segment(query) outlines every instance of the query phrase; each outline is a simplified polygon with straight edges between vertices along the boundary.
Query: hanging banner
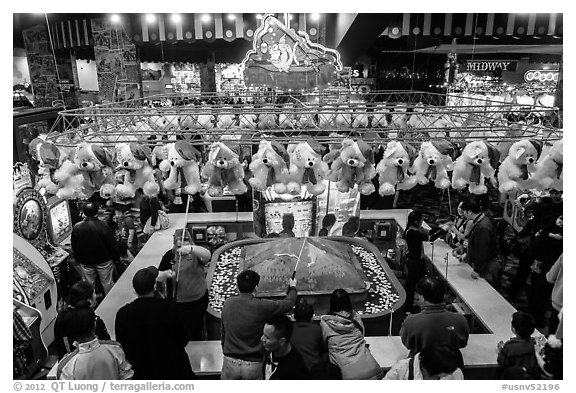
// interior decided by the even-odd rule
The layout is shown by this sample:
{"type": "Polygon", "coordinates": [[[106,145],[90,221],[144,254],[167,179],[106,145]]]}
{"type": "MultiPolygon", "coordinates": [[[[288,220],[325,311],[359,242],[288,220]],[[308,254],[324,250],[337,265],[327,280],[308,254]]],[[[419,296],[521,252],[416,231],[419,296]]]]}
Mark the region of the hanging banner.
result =
{"type": "Polygon", "coordinates": [[[241,66],[244,72],[245,83],[261,86],[274,87],[282,89],[307,89],[328,86],[337,79],[338,75],[343,69],[339,53],[335,50],[326,48],[322,45],[311,42],[307,33],[288,28],[280,22],[271,14],[267,14],[262,19],[261,24],[254,34],[253,43],[253,48],[246,53],[241,66]]]}

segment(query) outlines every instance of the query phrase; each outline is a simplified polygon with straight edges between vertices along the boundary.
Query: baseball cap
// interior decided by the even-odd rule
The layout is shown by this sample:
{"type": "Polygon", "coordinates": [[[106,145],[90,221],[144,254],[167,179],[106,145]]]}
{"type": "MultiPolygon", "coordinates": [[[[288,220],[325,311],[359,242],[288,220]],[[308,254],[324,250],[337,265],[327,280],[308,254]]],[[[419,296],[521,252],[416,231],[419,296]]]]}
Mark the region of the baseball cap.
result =
{"type": "Polygon", "coordinates": [[[144,268],[137,271],[133,278],[132,283],[134,289],[138,295],[142,295],[146,294],[150,292],[154,289],[155,285],[156,279],[159,273],[157,268],[153,266],[148,267],[144,268]]]}

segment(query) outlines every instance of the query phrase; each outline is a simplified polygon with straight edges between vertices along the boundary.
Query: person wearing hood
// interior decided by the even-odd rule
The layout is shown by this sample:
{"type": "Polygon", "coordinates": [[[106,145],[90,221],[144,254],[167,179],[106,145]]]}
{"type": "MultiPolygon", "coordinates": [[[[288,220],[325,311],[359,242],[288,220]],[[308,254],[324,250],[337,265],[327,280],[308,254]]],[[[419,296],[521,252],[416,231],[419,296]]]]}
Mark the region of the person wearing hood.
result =
{"type": "Polygon", "coordinates": [[[342,379],[382,379],[384,374],[380,366],[374,358],[367,346],[364,337],[364,326],[360,317],[353,309],[349,295],[344,289],[335,289],[331,295],[329,313],[321,317],[320,324],[324,341],[327,345],[330,361],[341,369],[342,379]]]}

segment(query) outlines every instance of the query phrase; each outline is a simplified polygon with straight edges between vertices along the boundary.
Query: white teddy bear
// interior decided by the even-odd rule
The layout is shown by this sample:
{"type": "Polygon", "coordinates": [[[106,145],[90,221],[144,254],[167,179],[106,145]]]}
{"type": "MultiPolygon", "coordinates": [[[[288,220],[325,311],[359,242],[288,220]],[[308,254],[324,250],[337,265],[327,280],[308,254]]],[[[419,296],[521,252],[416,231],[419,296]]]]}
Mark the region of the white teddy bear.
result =
{"type": "Polygon", "coordinates": [[[531,175],[536,171],[536,163],[540,156],[542,149],[542,145],[540,141],[524,138],[512,144],[510,148],[507,156],[501,164],[499,168],[498,175],[499,191],[502,193],[509,193],[521,190],[527,190],[532,188],[534,182],[531,175]]]}
{"type": "Polygon", "coordinates": [[[495,169],[498,165],[499,159],[499,152],[492,145],[480,140],[468,143],[465,147],[462,153],[455,162],[452,178],[452,187],[457,190],[463,190],[467,185],[471,193],[479,195],[487,193],[487,188],[485,184],[485,179],[489,179],[492,185],[496,187],[495,169]]]}

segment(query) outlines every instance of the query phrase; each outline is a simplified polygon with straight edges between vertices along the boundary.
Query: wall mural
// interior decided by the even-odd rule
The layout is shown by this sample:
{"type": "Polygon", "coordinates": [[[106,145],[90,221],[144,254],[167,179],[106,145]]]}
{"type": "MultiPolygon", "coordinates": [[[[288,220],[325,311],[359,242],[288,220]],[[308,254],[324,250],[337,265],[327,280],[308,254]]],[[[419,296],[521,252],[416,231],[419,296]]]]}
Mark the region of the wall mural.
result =
{"type": "Polygon", "coordinates": [[[288,28],[271,14],[267,14],[262,19],[261,24],[254,34],[253,48],[247,52],[242,62],[246,85],[267,86],[284,89],[308,89],[327,86],[336,80],[343,68],[339,53],[335,50],[326,48],[322,45],[312,42],[307,33],[288,28]]]}
{"type": "Polygon", "coordinates": [[[101,102],[109,102],[140,98],[139,63],[135,47],[124,28],[118,28],[111,22],[103,18],[91,20],[91,27],[94,40],[94,49],[97,68],[97,72],[99,88],[99,94],[101,102]]]}

